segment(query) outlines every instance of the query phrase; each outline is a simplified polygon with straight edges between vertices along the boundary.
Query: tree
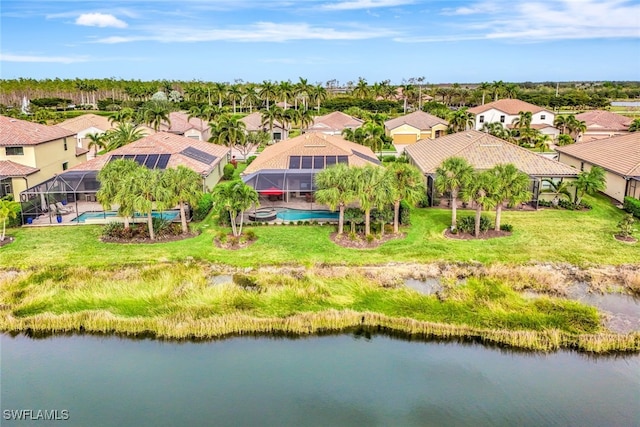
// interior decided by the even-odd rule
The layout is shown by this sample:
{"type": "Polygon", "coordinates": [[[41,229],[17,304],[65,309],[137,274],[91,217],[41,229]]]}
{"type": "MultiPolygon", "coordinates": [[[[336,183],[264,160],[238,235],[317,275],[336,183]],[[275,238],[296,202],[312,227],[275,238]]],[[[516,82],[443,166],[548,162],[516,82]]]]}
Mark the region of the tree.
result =
{"type": "Polygon", "coordinates": [[[105,133],[106,147],[106,151],[111,151],[137,140],[145,136],[144,131],[140,129],[135,125],[131,123],[119,123],[117,127],[109,130],[105,133]]]}
{"type": "Polygon", "coordinates": [[[514,128],[517,129],[531,128],[532,117],[532,113],[527,111],[528,112],[521,111],[518,113],[518,117],[513,119],[512,123],[514,128]]]}
{"type": "Polygon", "coordinates": [[[372,122],[368,122],[362,126],[362,132],[364,133],[364,137],[363,144],[369,147],[374,152],[379,151],[381,154],[384,143],[383,137],[385,136],[384,128],[372,122]]]}
{"type": "Polygon", "coordinates": [[[117,159],[106,164],[97,174],[97,179],[100,183],[100,187],[96,194],[96,198],[105,210],[110,210],[113,204],[118,204],[118,215],[124,218],[124,227],[129,229],[129,218],[132,217],[135,211],[133,206],[132,199],[128,185],[129,176],[138,168],[138,164],[132,160],[117,159]]]}
{"type": "Polygon", "coordinates": [[[635,132],[640,131],[640,118],[637,118],[633,120],[629,127],[629,132],[635,132]]]}
{"type": "Polygon", "coordinates": [[[343,234],[344,224],[344,213],[346,205],[356,199],[356,185],[354,168],[350,168],[345,164],[337,164],[321,171],[315,175],[315,181],[317,189],[315,193],[316,202],[328,205],[331,210],[339,209],[338,235],[343,234]]]}
{"type": "Polygon", "coordinates": [[[228,90],[227,95],[233,106],[233,114],[236,114],[236,104],[242,100],[243,93],[241,88],[239,85],[235,84],[236,85],[231,85],[228,90]]]}
{"type": "Polygon", "coordinates": [[[151,127],[157,132],[159,131],[160,125],[166,122],[167,126],[171,127],[171,123],[169,117],[169,111],[165,103],[161,102],[149,102],[142,111],[143,121],[151,127]]]}
{"type": "Polygon", "coordinates": [[[490,170],[494,175],[496,179],[495,193],[496,209],[495,230],[500,231],[502,206],[506,202],[508,207],[512,208],[520,203],[530,201],[532,194],[530,190],[531,183],[528,175],[520,171],[512,164],[498,164],[490,170]]]}
{"type": "Polygon", "coordinates": [[[327,93],[326,89],[322,86],[318,84],[318,85],[311,87],[308,91],[309,97],[311,102],[315,103],[319,114],[320,109],[320,105],[327,97],[327,93]]]}
{"type": "Polygon", "coordinates": [[[170,190],[170,186],[165,182],[163,173],[159,170],[151,170],[144,166],[138,166],[125,180],[130,196],[132,205],[135,211],[147,216],[147,223],[150,239],[155,241],[155,234],[152,215],[154,204],[158,210],[163,210],[170,206],[173,196],[170,190]]]}
{"type": "Polygon", "coordinates": [[[94,157],[97,156],[98,150],[106,149],[107,143],[107,137],[105,133],[90,133],[85,136],[89,140],[88,145],[88,150],[94,149],[94,157]]]}
{"type": "Polygon", "coordinates": [[[366,79],[359,77],[358,83],[357,84],[354,88],[352,92],[352,95],[356,98],[360,99],[364,99],[368,97],[369,93],[369,88],[366,79]]]}
{"type": "Polygon", "coordinates": [[[295,89],[290,81],[282,81],[277,87],[277,92],[281,99],[284,103],[284,110],[287,110],[288,104],[288,100],[294,98],[295,94],[295,89]]]}
{"type": "Polygon", "coordinates": [[[394,188],[394,197],[393,202],[394,210],[393,227],[394,233],[398,234],[399,228],[399,213],[401,200],[405,200],[409,204],[414,205],[425,198],[426,190],[424,177],[416,167],[405,163],[393,163],[390,168],[392,179],[392,184],[394,188]]]}
{"type": "Polygon", "coordinates": [[[184,166],[180,165],[176,168],[169,168],[164,171],[164,179],[165,183],[169,188],[172,198],[170,205],[179,204],[182,232],[186,234],[188,231],[185,205],[188,204],[193,207],[198,203],[202,193],[202,177],[196,172],[184,166]]]}
{"type": "Polygon", "coordinates": [[[571,200],[571,194],[569,190],[572,186],[572,183],[564,180],[556,181],[554,179],[546,178],[542,181],[549,184],[549,188],[541,190],[544,193],[549,193],[554,195],[552,202],[553,206],[558,206],[560,200],[562,196],[566,197],[566,200],[571,200]]]}
{"type": "Polygon", "coordinates": [[[491,86],[491,90],[494,97],[494,102],[498,100],[499,96],[504,92],[505,88],[505,83],[501,80],[497,81],[495,81],[489,86],[491,86]]]}
{"type": "Polygon", "coordinates": [[[270,108],[270,100],[276,99],[277,91],[277,87],[274,83],[264,80],[259,91],[259,96],[265,101],[267,112],[270,108]]]}
{"type": "Polygon", "coordinates": [[[462,132],[467,130],[473,128],[475,121],[473,113],[468,112],[466,107],[463,107],[454,112],[451,116],[448,129],[450,133],[462,132]]]}
{"type": "Polygon", "coordinates": [[[247,84],[244,90],[243,104],[248,105],[249,107],[249,113],[251,114],[254,106],[258,106],[260,103],[260,97],[254,84],[247,84]]]}
{"type": "Polygon", "coordinates": [[[227,115],[225,115],[220,118],[218,122],[210,125],[212,135],[209,139],[209,142],[215,142],[226,146],[231,147],[237,144],[241,145],[246,139],[246,124],[236,117],[227,115]]]}
{"type": "Polygon", "coordinates": [[[491,135],[509,142],[513,142],[514,140],[511,132],[500,123],[498,122],[485,122],[483,126],[482,131],[490,134],[491,135]]]}
{"type": "Polygon", "coordinates": [[[0,221],[2,221],[2,232],[0,235],[0,241],[4,241],[6,236],[6,224],[7,220],[11,219],[15,219],[19,210],[20,204],[12,200],[0,199],[0,221]]]}
{"type": "Polygon", "coordinates": [[[476,207],[475,212],[475,229],[474,236],[478,239],[480,231],[480,226],[482,210],[492,208],[497,205],[496,194],[496,190],[498,186],[496,177],[491,170],[478,173],[474,173],[468,185],[463,188],[461,195],[464,200],[474,202],[476,207]]]}
{"type": "Polygon", "coordinates": [[[598,191],[604,191],[606,187],[606,179],[605,170],[598,166],[594,166],[588,171],[581,171],[574,184],[576,192],[574,203],[577,207],[580,203],[585,194],[593,195],[598,191]]]}
{"type": "Polygon", "coordinates": [[[281,108],[276,106],[276,107],[262,111],[261,116],[262,121],[261,126],[268,126],[270,134],[270,139],[273,140],[273,128],[275,123],[279,121],[282,117],[284,112],[281,108]]]}
{"type": "Polygon", "coordinates": [[[109,120],[112,124],[117,122],[118,123],[132,122],[135,116],[135,112],[132,108],[126,107],[120,110],[113,113],[109,116],[109,120]]]}
{"type": "Polygon", "coordinates": [[[394,198],[394,189],[392,183],[392,177],[388,170],[377,166],[368,165],[361,168],[356,168],[356,195],[360,205],[365,214],[365,236],[370,234],[371,211],[373,208],[382,209],[387,205],[392,203],[394,198]]]}
{"type": "Polygon", "coordinates": [[[464,158],[456,157],[451,157],[445,160],[436,170],[435,188],[441,193],[449,193],[452,212],[451,228],[455,230],[457,223],[457,201],[459,193],[470,183],[473,178],[474,172],[473,168],[464,158]]]}
{"type": "Polygon", "coordinates": [[[212,195],[215,205],[220,207],[229,214],[232,229],[232,233],[234,237],[240,236],[242,229],[244,211],[254,204],[258,205],[259,197],[257,192],[252,188],[240,181],[230,181],[230,182],[219,184],[212,190],[212,195]],[[239,214],[241,218],[240,227],[237,226],[236,219],[239,214]]]}
{"type": "Polygon", "coordinates": [[[217,95],[218,97],[218,107],[222,109],[222,103],[223,99],[226,95],[227,91],[227,83],[216,82],[214,83],[213,84],[213,88],[214,96],[217,95]]]}
{"type": "Polygon", "coordinates": [[[566,134],[560,134],[556,143],[559,146],[564,146],[574,144],[575,142],[572,137],[566,134]]]}

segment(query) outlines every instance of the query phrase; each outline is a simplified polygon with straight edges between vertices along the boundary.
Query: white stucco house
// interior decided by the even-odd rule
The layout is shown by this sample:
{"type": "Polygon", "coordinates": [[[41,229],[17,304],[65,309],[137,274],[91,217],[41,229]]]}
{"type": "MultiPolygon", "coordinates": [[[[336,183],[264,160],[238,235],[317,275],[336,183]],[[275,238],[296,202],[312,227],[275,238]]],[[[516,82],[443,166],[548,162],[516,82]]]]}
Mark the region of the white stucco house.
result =
{"type": "Polygon", "coordinates": [[[532,112],[531,128],[539,130],[541,133],[549,135],[555,139],[560,133],[558,129],[554,127],[555,114],[547,109],[516,99],[502,99],[497,101],[474,107],[467,110],[475,115],[475,130],[482,130],[485,123],[500,123],[506,128],[512,129],[514,120],[518,118],[520,112],[532,112]]]}

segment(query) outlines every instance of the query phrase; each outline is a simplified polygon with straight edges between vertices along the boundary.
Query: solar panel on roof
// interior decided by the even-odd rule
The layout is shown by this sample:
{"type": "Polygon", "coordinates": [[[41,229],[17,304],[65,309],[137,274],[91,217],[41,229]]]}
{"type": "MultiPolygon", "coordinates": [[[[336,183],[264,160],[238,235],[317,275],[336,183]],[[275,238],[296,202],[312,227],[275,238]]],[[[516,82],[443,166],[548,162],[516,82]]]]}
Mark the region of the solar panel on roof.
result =
{"type": "Polygon", "coordinates": [[[139,165],[144,165],[145,162],[148,156],[149,155],[136,155],[134,159],[139,165]]]}
{"type": "Polygon", "coordinates": [[[156,169],[166,169],[170,156],[169,154],[160,154],[159,157],[156,167],[156,169]]]}
{"type": "Polygon", "coordinates": [[[133,160],[135,157],[135,155],[123,155],[123,159],[128,160],[126,159],[133,160]]]}
{"type": "Polygon", "coordinates": [[[182,154],[190,158],[205,164],[211,164],[218,158],[215,156],[193,147],[188,147],[181,151],[181,155],[182,154]]]}
{"type": "Polygon", "coordinates": [[[157,154],[152,154],[148,155],[144,165],[145,166],[150,169],[154,169],[156,164],[159,157],[159,155],[157,154]]]}
{"type": "Polygon", "coordinates": [[[382,163],[376,158],[374,158],[361,153],[356,151],[353,151],[353,152],[356,156],[366,160],[377,165],[379,165],[382,163]]]}

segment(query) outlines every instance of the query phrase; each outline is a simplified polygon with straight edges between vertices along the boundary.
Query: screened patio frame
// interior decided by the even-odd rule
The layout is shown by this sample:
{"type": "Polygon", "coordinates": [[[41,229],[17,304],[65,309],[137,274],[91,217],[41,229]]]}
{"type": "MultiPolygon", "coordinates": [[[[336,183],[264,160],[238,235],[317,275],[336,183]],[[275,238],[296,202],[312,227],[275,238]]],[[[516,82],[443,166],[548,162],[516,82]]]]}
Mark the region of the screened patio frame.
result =
{"type": "Polygon", "coordinates": [[[268,194],[271,191],[279,191],[283,193],[285,202],[289,201],[289,194],[298,192],[305,193],[311,193],[315,192],[317,188],[315,184],[315,175],[323,170],[321,169],[264,169],[242,177],[242,181],[246,184],[255,189],[259,194],[264,193],[268,194]]]}

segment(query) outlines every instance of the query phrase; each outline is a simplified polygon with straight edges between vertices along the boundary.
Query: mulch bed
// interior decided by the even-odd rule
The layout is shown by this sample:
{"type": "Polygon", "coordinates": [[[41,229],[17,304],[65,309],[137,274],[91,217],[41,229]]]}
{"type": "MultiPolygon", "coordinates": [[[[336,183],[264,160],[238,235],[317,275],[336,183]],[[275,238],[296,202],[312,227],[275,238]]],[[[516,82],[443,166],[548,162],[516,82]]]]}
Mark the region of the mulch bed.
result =
{"type": "Polygon", "coordinates": [[[345,248],[360,249],[371,249],[376,248],[387,241],[404,238],[405,234],[404,233],[392,234],[386,234],[381,237],[376,236],[376,238],[369,243],[363,235],[358,234],[355,240],[352,240],[347,233],[346,233],[339,237],[337,233],[332,233],[330,237],[333,242],[345,248]]]}
{"type": "Polygon", "coordinates": [[[5,239],[2,241],[0,241],[0,247],[2,247],[9,244],[13,243],[15,240],[15,238],[10,236],[5,236],[5,239]]]}
{"type": "Polygon", "coordinates": [[[218,238],[214,238],[213,243],[216,247],[223,249],[232,250],[236,250],[245,248],[251,246],[258,239],[250,240],[245,240],[247,241],[233,243],[228,240],[233,239],[233,235],[228,233],[227,239],[224,243],[220,242],[218,238]]]}
{"type": "Polygon", "coordinates": [[[639,240],[631,236],[623,236],[615,234],[614,237],[616,240],[627,243],[635,243],[639,240]]]}
{"type": "Polygon", "coordinates": [[[101,237],[100,240],[106,243],[117,243],[122,244],[141,243],[145,244],[162,243],[182,240],[195,237],[199,235],[198,233],[186,233],[188,234],[171,235],[157,236],[155,240],[151,240],[150,238],[133,238],[129,239],[123,238],[101,237]]]}
{"type": "Polygon", "coordinates": [[[459,232],[454,235],[448,227],[444,232],[444,236],[451,239],[466,240],[485,240],[495,238],[506,237],[511,235],[513,233],[509,232],[500,230],[490,230],[483,232],[482,231],[477,239],[474,234],[457,231],[459,232]]]}

